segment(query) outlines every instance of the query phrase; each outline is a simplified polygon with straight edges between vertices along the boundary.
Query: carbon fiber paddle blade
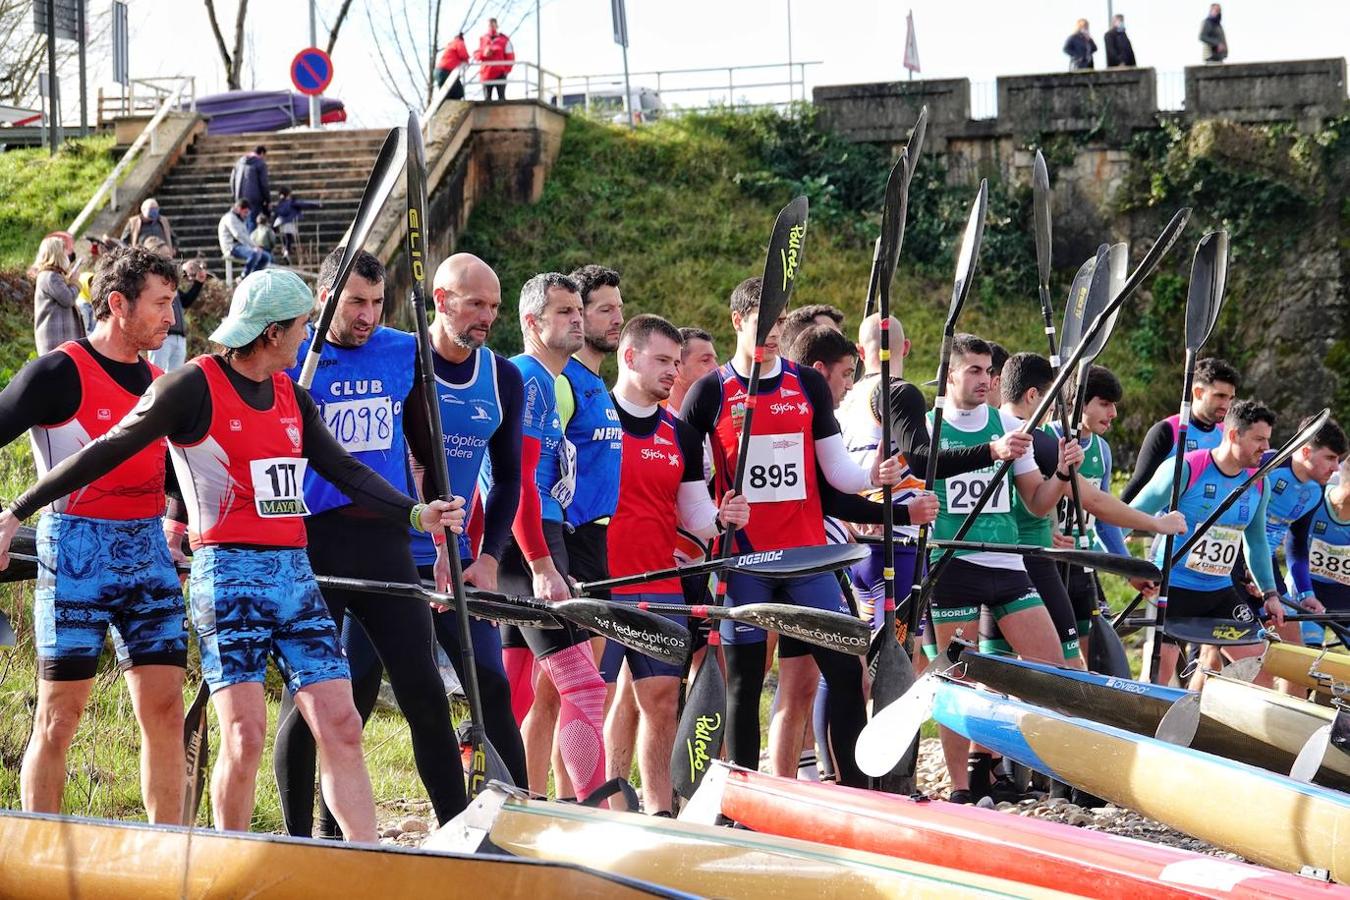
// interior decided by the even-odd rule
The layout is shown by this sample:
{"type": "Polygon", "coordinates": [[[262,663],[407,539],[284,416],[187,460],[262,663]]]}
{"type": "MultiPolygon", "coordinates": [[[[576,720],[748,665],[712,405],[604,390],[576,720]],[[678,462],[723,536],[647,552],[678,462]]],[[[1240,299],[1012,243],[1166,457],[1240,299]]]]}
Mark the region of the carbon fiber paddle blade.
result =
{"type": "Polygon", "coordinates": [[[1327,724],[1316,729],[1301,748],[1289,773],[1289,778],[1306,783],[1311,782],[1321,767],[1330,743],[1332,724],[1327,724]]]}
{"type": "Polygon", "coordinates": [[[1207,340],[1217,320],[1222,305],[1224,284],[1226,280],[1227,249],[1228,239],[1226,231],[1218,231],[1205,234],[1198,243],[1193,259],[1187,299],[1185,336],[1186,350],[1198,351],[1207,340]]]}
{"type": "Polygon", "coordinates": [[[207,772],[209,768],[208,711],[210,692],[207,684],[202,682],[194,699],[185,715],[184,724],[184,741],[186,784],[182,822],[188,824],[195,822],[205,788],[207,772]]]}
{"type": "Polygon", "coordinates": [[[810,202],[803,196],[793,200],[781,210],[775,221],[765,261],[756,340],[756,346],[762,347],[779,316],[789,303],[797,272],[801,263],[810,202]]]}
{"type": "Polygon", "coordinates": [[[1161,572],[1156,565],[1149,560],[1136,557],[1126,557],[1114,554],[1065,548],[1042,548],[1035,555],[1074,565],[1078,565],[1130,578],[1157,580],[1161,578],[1161,572]]]}
{"type": "Polygon", "coordinates": [[[928,118],[928,108],[926,104],[921,107],[919,115],[911,132],[910,137],[905,149],[908,162],[908,168],[906,178],[906,186],[912,178],[922,152],[925,137],[928,118]]]}
{"type": "Polygon", "coordinates": [[[1127,655],[1120,637],[1103,614],[1093,615],[1089,643],[1088,666],[1091,671],[1112,677],[1130,679],[1132,675],[1127,655]]]}
{"type": "Polygon", "coordinates": [[[1350,752],[1350,716],[1343,707],[1338,707],[1336,716],[1333,721],[1330,738],[1332,746],[1343,752],[1350,752]]]}
{"type": "Polygon", "coordinates": [[[906,755],[918,737],[923,724],[931,717],[938,684],[937,675],[925,672],[903,696],[873,714],[872,718],[860,734],[855,746],[855,760],[860,770],[870,777],[879,778],[890,772],[906,755]]]}
{"type": "Polygon", "coordinates": [[[561,601],[553,606],[554,611],[601,635],[651,658],[674,665],[682,665],[690,651],[691,635],[686,628],[664,617],[629,606],[585,598],[561,601]]]}
{"type": "Polygon", "coordinates": [[[725,730],[726,692],[724,679],[717,657],[716,646],[710,644],[703,663],[691,686],[683,714],[678,726],[670,763],[673,788],[678,795],[687,800],[693,795],[711,766],[720,757],[725,730]]]}
{"type": "Polygon", "coordinates": [[[1178,699],[1171,705],[1160,721],[1154,735],[1156,739],[1179,746],[1189,747],[1197,732],[1201,715],[1201,694],[1189,691],[1178,699]]]}
{"type": "Polygon", "coordinates": [[[972,204],[963,236],[957,263],[952,298],[949,306],[944,333],[951,331],[968,294],[978,260],[987,209],[988,187],[987,179],[982,179],[975,199],[972,204]]]}
{"type": "MultiPolygon", "coordinates": [[[[474,588],[466,588],[466,603],[469,613],[476,618],[489,620],[518,627],[534,627],[548,629],[559,629],[563,624],[540,604],[525,604],[519,599],[474,588]]],[[[439,596],[446,605],[453,605],[454,597],[445,593],[439,596]]]]}
{"type": "MultiPolygon", "coordinates": [[[[883,627],[875,662],[875,674],[872,681],[871,700],[873,710],[884,709],[900,699],[917,681],[911,661],[900,646],[895,636],[894,628],[883,627]]],[[[917,744],[916,742],[891,771],[880,777],[880,786],[885,792],[907,794],[914,788],[912,780],[917,762],[917,744]]]]}
{"type": "Polygon", "coordinates": [[[1161,232],[1140,263],[1130,275],[1125,284],[1117,294],[1115,299],[1120,300],[1129,296],[1152,274],[1172,247],[1184,232],[1192,211],[1190,207],[1183,207],[1177,211],[1161,232]]]}
{"type": "MultiPolygon", "coordinates": [[[[1089,285],[1083,322],[1092,323],[1108,311],[1112,298],[1111,247],[1104,244],[1099,247],[1095,260],[1092,278],[1089,285]]],[[[1100,354],[1111,334],[1119,311],[1118,307],[1108,314],[1105,327],[1098,329],[1088,342],[1079,364],[1080,368],[1087,365],[1100,354]]]]}
{"type": "Polygon", "coordinates": [[[1262,643],[1263,626],[1258,622],[1244,622],[1228,619],[1206,618],[1175,618],[1168,616],[1163,627],[1164,634],[1179,641],[1220,646],[1240,646],[1262,643]]]}
{"type": "Polygon", "coordinates": [[[1096,265],[1095,255],[1083,263],[1073,279],[1066,301],[1064,317],[1060,332],[1060,348],[1061,356],[1066,358],[1073,353],[1082,337],[1089,294],[1096,265]]]}
{"type": "Polygon", "coordinates": [[[1033,192],[1034,234],[1040,285],[1048,284],[1051,271],[1052,229],[1051,206],[1051,191],[1047,167],[1042,152],[1038,150],[1035,157],[1032,180],[1033,192]]]}
{"type": "Polygon", "coordinates": [[[860,656],[866,654],[870,644],[871,633],[868,624],[857,618],[839,613],[788,604],[772,603],[758,603],[727,609],[727,616],[731,620],[773,632],[834,651],[860,656]]]}
{"type": "Polygon", "coordinates": [[[879,287],[889,286],[894,277],[902,244],[907,210],[907,195],[908,151],[903,149],[889,173],[885,192],[881,231],[882,251],[882,268],[880,274],[879,287]]]}
{"type": "Polygon", "coordinates": [[[726,570],[731,571],[743,570],[760,577],[773,578],[791,578],[838,570],[862,561],[871,555],[866,547],[855,543],[849,543],[746,553],[731,558],[726,570]]]}
{"type": "Polygon", "coordinates": [[[1225,666],[1219,674],[1223,677],[1241,681],[1251,683],[1261,670],[1261,657],[1244,657],[1225,666]]]}
{"type": "Polygon", "coordinates": [[[1128,278],[1129,253],[1128,244],[1123,242],[1110,246],[1110,297],[1115,298],[1123,288],[1128,278]]]}
{"type": "MultiPolygon", "coordinates": [[[[10,553],[10,565],[4,570],[0,572],[0,583],[13,583],[37,579],[38,569],[36,560],[31,557],[27,559],[19,558],[20,554],[17,550],[10,553]]],[[[0,626],[0,634],[3,634],[3,626],[0,626]]]]}

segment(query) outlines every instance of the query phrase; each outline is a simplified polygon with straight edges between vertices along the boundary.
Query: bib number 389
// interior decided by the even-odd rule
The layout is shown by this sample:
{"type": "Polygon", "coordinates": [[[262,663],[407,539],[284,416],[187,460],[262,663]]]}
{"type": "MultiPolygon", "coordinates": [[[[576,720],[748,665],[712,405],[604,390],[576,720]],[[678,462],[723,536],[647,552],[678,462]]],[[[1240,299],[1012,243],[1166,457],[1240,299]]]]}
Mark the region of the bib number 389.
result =
{"type": "Polygon", "coordinates": [[[303,516],[309,512],[304,501],[303,485],[308,459],[301,457],[281,457],[250,461],[250,469],[256,512],[262,518],[271,518],[303,516]]]}
{"type": "Polygon", "coordinates": [[[754,435],[750,437],[747,455],[747,462],[743,492],[750,503],[794,501],[804,500],[806,496],[804,465],[804,434],[754,435]]]}
{"type": "Polygon", "coordinates": [[[1312,539],[1309,555],[1309,567],[1312,575],[1350,587],[1350,546],[1333,545],[1319,539],[1312,539]]]}

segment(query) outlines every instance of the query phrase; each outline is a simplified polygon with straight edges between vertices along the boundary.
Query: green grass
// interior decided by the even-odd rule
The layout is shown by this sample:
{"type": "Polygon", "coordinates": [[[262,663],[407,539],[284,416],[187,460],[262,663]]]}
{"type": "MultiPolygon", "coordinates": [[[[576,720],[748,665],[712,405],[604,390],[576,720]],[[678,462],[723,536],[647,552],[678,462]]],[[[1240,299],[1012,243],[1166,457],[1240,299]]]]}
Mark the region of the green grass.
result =
{"type": "Polygon", "coordinates": [[[0,154],[0,268],[23,268],[31,264],[41,238],[52,231],[67,228],[115,165],[112,135],[68,140],[53,158],[45,148],[13,150],[0,154]]]}

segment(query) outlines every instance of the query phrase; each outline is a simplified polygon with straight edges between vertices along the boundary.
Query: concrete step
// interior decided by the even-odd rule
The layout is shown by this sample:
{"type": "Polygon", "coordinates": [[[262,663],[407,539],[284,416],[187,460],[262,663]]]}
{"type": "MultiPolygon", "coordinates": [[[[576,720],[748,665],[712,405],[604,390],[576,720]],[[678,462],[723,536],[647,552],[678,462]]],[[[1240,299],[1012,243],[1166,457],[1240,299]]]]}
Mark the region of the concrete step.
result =
{"type": "MultiPolygon", "coordinates": [[[[377,157],[379,148],[352,147],[348,145],[333,145],[325,148],[312,148],[287,154],[268,154],[266,159],[270,174],[290,166],[316,162],[331,163],[364,164],[368,169],[377,157]]],[[[188,170],[219,169],[229,173],[239,158],[238,154],[213,154],[187,154],[179,164],[188,170]]]]}

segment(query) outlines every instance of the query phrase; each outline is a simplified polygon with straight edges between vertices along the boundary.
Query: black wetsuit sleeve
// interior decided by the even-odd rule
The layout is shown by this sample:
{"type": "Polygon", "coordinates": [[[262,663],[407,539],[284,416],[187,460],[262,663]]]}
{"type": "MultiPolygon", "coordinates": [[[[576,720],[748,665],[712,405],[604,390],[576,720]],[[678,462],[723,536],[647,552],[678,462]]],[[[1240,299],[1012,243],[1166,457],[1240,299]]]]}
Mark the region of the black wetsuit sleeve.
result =
{"type": "MultiPolygon", "coordinates": [[[[684,461],[682,482],[703,482],[703,443],[701,438],[691,426],[681,420],[677,420],[675,429],[677,439],[684,461]]],[[[621,418],[626,414],[620,409],[621,418]]]]}
{"type": "Polygon", "coordinates": [[[73,360],[65,352],[53,352],[44,355],[23,367],[0,393],[0,446],[7,445],[36,425],[54,425],[66,421],[77,412],[81,398],[81,386],[78,370],[73,360]]]}
{"type": "Polygon", "coordinates": [[[1043,477],[1048,478],[1054,474],[1058,465],[1059,445],[1059,440],[1040,428],[1032,432],[1033,457],[1043,477]]]}
{"type": "MultiPolygon", "coordinates": [[[[437,467],[428,464],[434,459],[435,447],[431,437],[428,401],[424,384],[419,377],[414,382],[408,395],[404,400],[402,421],[405,440],[416,466],[423,471],[422,497],[445,497],[449,487],[437,484],[437,467]]],[[[417,486],[409,484],[410,491],[417,486]]]]}
{"type": "Polygon", "coordinates": [[[10,508],[17,517],[23,520],[42,507],[98,479],[154,441],[167,436],[185,442],[201,439],[206,429],[191,439],[203,405],[207,408],[205,418],[208,428],[210,420],[209,393],[204,373],[197,366],[185,366],[155,381],[131,413],[109,431],[57,465],[16,501],[10,508]]]}
{"type": "Polygon", "coordinates": [[[176,291],[176,297],[182,308],[186,310],[192,306],[198,298],[202,288],[202,282],[192,279],[186,290],[180,289],[176,291]]]}
{"type": "Polygon", "coordinates": [[[681,411],[681,418],[694,429],[700,439],[711,434],[715,428],[717,417],[722,401],[719,379],[715,371],[706,375],[693,385],[686,394],[685,401],[681,411]]]}
{"type": "MultiPolygon", "coordinates": [[[[817,480],[824,514],[848,523],[878,525],[883,523],[883,503],[871,500],[860,494],[846,494],[830,485],[817,463],[817,480]]],[[[908,506],[896,502],[893,506],[893,524],[897,526],[910,525],[908,506]]]]}
{"type": "Polygon", "coordinates": [[[1140,448],[1133,473],[1121,492],[1120,499],[1126,503],[1130,503],[1148,483],[1160,464],[1171,455],[1174,445],[1174,438],[1170,424],[1164,420],[1154,424],[1147,433],[1140,448]]]}
{"type": "Polygon", "coordinates": [[[511,529],[519,506],[522,477],[523,380],[518,368],[505,359],[495,357],[502,409],[502,423],[489,439],[488,452],[492,467],[492,485],[484,501],[484,526],[481,553],[500,561],[511,534],[511,529]]]}
{"type": "Polygon", "coordinates": [[[407,523],[415,501],[389,483],[373,470],[355,458],[342,447],[326,426],[317,405],[307,391],[292,382],[287,382],[293,388],[301,415],[305,453],[315,471],[360,506],[396,522],[407,523]]]}
{"type": "MultiPolygon", "coordinates": [[[[893,381],[891,388],[891,412],[893,438],[897,449],[903,456],[915,475],[921,477],[926,474],[930,436],[926,418],[927,409],[923,394],[916,385],[902,381],[893,381]]],[[[937,478],[942,479],[991,466],[995,461],[987,443],[978,446],[941,450],[938,457],[937,478]]],[[[872,398],[874,412],[879,416],[879,384],[872,398]]]]}
{"type": "Polygon", "coordinates": [[[798,370],[803,390],[813,407],[812,435],[815,440],[820,440],[840,434],[840,427],[834,412],[834,400],[828,383],[823,374],[811,367],[801,366],[798,370]]]}

